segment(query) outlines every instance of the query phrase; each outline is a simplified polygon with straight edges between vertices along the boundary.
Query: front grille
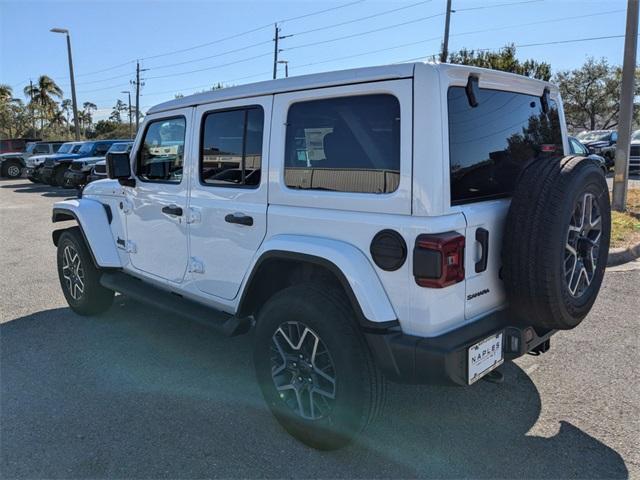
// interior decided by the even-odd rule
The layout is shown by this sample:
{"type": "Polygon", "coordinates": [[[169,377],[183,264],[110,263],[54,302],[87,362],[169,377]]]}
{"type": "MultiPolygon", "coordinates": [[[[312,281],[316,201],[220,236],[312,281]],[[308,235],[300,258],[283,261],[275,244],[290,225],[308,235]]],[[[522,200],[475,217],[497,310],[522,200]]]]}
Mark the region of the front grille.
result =
{"type": "Polygon", "coordinates": [[[55,163],[54,159],[46,159],[44,163],[44,166],[47,167],[53,167],[55,163]]]}
{"type": "Polygon", "coordinates": [[[640,145],[631,145],[630,152],[630,156],[633,157],[640,157],[640,145]]]}
{"type": "Polygon", "coordinates": [[[71,167],[70,165],[70,170],[79,171],[83,170],[82,169],[82,163],[80,162],[72,162],[71,167]]]}
{"type": "Polygon", "coordinates": [[[94,166],[94,173],[97,174],[106,174],[106,164],[102,165],[103,164],[99,164],[94,166]]]}

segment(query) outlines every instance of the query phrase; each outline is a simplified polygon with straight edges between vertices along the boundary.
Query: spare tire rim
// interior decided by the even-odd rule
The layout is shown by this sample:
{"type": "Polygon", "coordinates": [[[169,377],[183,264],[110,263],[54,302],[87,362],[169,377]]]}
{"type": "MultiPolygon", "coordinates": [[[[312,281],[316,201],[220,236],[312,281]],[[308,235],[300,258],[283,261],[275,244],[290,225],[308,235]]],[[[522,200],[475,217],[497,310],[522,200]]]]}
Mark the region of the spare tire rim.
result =
{"type": "Polygon", "coordinates": [[[74,247],[67,245],[63,251],[63,258],[62,273],[67,285],[67,289],[69,293],[74,300],[79,300],[82,296],[84,292],[84,273],[80,257],[77,251],[74,247]]]}
{"type": "Polygon", "coordinates": [[[581,297],[587,291],[593,280],[596,270],[602,232],[602,218],[599,204],[595,196],[590,193],[584,193],[576,201],[568,229],[565,250],[565,277],[569,293],[576,298],[581,297]]]}
{"type": "Polygon", "coordinates": [[[317,333],[301,322],[286,322],[280,325],[272,337],[271,348],[271,369],[273,382],[280,397],[286,405],[302,418],[310,420],[316,420],[326,417],[332,411],[336,396],[336,373],[333,360],[326,346],[317,333]]]}

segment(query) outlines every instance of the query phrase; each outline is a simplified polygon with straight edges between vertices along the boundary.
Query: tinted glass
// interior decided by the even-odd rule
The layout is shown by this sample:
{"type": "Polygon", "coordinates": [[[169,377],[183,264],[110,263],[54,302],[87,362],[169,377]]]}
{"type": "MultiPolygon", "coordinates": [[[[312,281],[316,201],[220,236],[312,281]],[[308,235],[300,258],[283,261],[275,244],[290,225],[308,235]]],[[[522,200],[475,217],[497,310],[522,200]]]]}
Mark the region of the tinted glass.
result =
{"type": "Polygon", "coordinates": [[[96,146],[94,154],[96,156],[104,156],[109,149],[111,145],[110,143],[98,143],[96,146]]]}
{"type": "Polygon", "coordinates": [[[75,144],[77,145],[73,145],[68,153],[74,153],[72,154],[79,153],[79,152],[83,145],[81,144],[75,144]]]}
{"type": "Polygon", "coordinates": [[[38,154],[43,153],[47,153],[49,152],[49,148],[48,145],[44,144],[39,144],[35,146],[33,150],[33,153],[38,154]]]}
{"type": "Polygon", "coordinates": [[[165,119],[151,122],[147,127],[141,148],[138,153],[137,164],[137,174],[142,181],[158,181],[176,183],[181,181],[183,173],[183,164],[185,129],[185,120],[182,116],[178,118],[165,119]]]}
{"type": "Polygon", "coordinates": [[[207,184],[222,186],[258,186],[260,182],[262,151],[263,125],[263,111],[260,106],[251,108],[209,113],[205,115],[201,151],[200,174],[201,181],[207,184]]]}
{"type": "Polygon", "coordinates": [[[569,138],[569,140],[571,148],[571,153],[582,155],[586,155],[588,154],[588,150],[581,143],[575,139],[571,138],[569,138]]]}
{"type": "Polygon", "coordinates": [[[52,147],[54,152],[58,152],[62,144],[58,143],[54,144],[52,144],[52,147]]]}
{"type": "Polygon", "coordinates": [[[451,87],[448,92],[450,165],[452,205],[507,196],[513,191],[516,179],[522,167],[530,160],[538,157],[563,155],[563,148],[557,105],[551,100],[548,114],[542,111],[540,98],[535,96],[479,88],[478,106],[474,108],[469,105],[464,87],[451,87]]]}
{"type": "Polygon", "coordinates": [[[133,143],[115,143],[109,148],[108,152],[126,152],[131,150],[132,144],[133,143]]]}
{"type": "Polygon", "coordinates": [[[400,173],[400,108],[398,100],[393,95],[365,95],[295,103],[288,111],[285,153],[285,182],[289,188],[369,193],[389,193],[397,190],[400,173]]]}
{"type": "Polygon", "coordinates": [[[57,153],[63,154],[64,153],[69,153],[72,149],[73,148],[73,144],[69,143],[65,143],[59,148],[57,153]]]}
{"type": "Polygon", "coordinates": [[[95,144],[92,142],[88,142],[81,145],[79,150],[76,152],[82,154],[87,154],[91,153],[93,149],[95,144]]]}

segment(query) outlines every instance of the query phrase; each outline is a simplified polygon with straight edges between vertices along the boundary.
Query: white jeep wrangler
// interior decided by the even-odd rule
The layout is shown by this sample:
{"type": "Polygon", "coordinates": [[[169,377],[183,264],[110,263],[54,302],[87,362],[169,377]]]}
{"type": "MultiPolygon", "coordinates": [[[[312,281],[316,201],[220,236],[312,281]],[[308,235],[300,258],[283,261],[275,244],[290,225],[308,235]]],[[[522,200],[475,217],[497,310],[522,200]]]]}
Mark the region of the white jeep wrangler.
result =
{"type": "Polygon", "coordinates": [[[327,449],[343,446],[369,423],[382,406],[385,381],[470,385],[499,366],[526,353],[543,353],[557,330],[574,328],[587,315],[599,291],[608,253],[610,222],[608,189],[600,167],[590,159],[565,155],[569,150],[562,106],[556,86],[507,73],[463,66],[414,63],[310,75],[222,89],[166,102],[150,109],[130,153],[107,155],[109,178],[88,184],[80,199],[55,203],[52,221],[74,220],[78,225],[54,232],[60,282],[69,306],[79,314],[96,314],[110,308],[115,291],[213,326],[229,336],[255,330],[254,365],[267,405],[288,432],[313,447],[327,449]]]}

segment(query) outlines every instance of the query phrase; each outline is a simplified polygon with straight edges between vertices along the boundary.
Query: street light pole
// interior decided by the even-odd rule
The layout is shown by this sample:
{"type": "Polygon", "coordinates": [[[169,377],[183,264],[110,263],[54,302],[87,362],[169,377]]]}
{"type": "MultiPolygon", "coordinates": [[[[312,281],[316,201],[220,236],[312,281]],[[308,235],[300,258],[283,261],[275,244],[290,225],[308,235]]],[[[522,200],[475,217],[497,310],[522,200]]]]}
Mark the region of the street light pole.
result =
{"type": "Polygon", "coordinates": [[[76,95],[74,74],[73,67],[72,55],[70,37],[68,29],[52,28],[50,31],[54,33],[61,33],[66,35],[67,46],[68,54],[68,58],[70,77],[70,81],[72,93],[72,104],[74,119],[75,139],[76,141],[80,140],[80,133],[78,121],[78,112],[76,95]]]}
{"type": "Polygon", "coordinates": [[[628,0],[623,68],[620,97],[620,105],[618,127],[618,139],[616,144],[613,187],[613,210],[623,212],[626,208],[629,168],[630,142],[631,135],[634,97],[634,89],[639,13],[639,0],[628,0]]]}
{"type": "Polygon", "coordinates": [[[129,125],[129,129],[130,139],[134,138],[133,137],[132,132],[132,115],[131,96],[131,92],[129,91],[121,91],[121,93],[127,93],[128,95],[128,107],[129,125]]]}

